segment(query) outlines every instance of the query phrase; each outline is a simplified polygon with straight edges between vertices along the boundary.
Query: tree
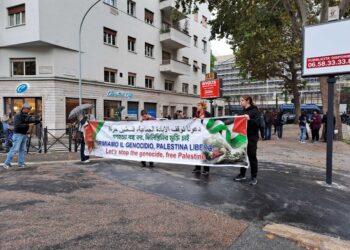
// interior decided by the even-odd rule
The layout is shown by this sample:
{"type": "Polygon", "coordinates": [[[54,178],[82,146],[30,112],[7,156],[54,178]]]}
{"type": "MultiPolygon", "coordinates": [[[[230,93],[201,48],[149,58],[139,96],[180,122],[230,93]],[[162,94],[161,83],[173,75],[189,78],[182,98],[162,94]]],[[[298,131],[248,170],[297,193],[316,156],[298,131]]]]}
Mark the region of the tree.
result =
{"type": "Polygon", "coordinates": [[[214,69],[215,63],[217,60],[217,59],[213,54],[211,50],[211,54],[210,57],[211,55],[210,62],[210,72],[214,72],[214,69]]]}
{"type": "MultiPolygon", "coordinates": [[[[298,73],[300,72],[301,54],[301,44],[302,30],[303,26],[320,22],[327,22],[328,7],[338,5],[340,10],[340,17],[347,17],[350,13],[350,0],[212,0],[208,1],[204,0],[177,0],[178,6],[182,6],[183,9],[189,11],[198,9],[197,4],[208,2],[209,10],[215,13],[215,17],[210,23],[212,26],[212,39],[226,37],[230,41],[235,53],[236,59],[244,75],[249,73],[253,78],[260,79],[275,77],[282,77],[285,81],[285,90],[292,93],[297,113],[297,118],[300,113],[300,99],[299,90],[305,85],[299,80],[298,73]]],[[[322,96],[322,102],[325,112],[327,109],[327,87],[326,78],[320,78],[320,85],[322,96]]],[[[334,109],[337,116],[337,123],[338,131],[341,131],[341,126],[339,114],[339,102],[338,93],[335,93],[335,105],[334,109]]]]}

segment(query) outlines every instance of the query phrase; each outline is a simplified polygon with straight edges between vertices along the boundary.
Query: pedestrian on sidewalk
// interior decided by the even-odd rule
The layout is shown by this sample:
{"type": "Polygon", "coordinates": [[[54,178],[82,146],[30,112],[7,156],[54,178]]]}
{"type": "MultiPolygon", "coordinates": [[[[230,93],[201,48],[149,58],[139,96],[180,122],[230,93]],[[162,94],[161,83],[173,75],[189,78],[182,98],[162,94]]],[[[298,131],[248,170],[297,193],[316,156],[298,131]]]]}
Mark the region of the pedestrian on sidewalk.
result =
{"type": "MultiPolygon", "coordinates": [[[[328,113],[327,111],[325,115],[323,115],[322,119],[322,123],[323,123],[325,127],[324,132],[324,142],[328,141],[327,140],[327,121],[328,113]]],[[[336,119],[334,115],[333,117],[333,121],[334,129],[336,124],[336,119]]],[[[334,134],[333,135],[334,137],[334,134]]]]}
{"type": "Polygon", "coordinates": [[[277,135],[277,139],[282,139],[283,133],[283,126],[285,122],[283,119],[283,114],[282,112],[278,112],[276,116],[275,125],[276,123],[277,135]]]}
{"type": "MultiPolygon", "coordinates": [[[[266,129],[265,131],[266,126],[264,117],[264,113],[260,113],[260,126],[259,124],[260,136],[261,140],[265,140],[266,138],[265,139],[266,135],[265,133],[266,129]]],[[[264,112],[266,112],[265,110],[264,112]]]]}
{"type": "Polygon", "coordinates": [[[273,121],[273,117],[272,113],[268,110],[264,113],[265,129],[265,140],[271,140],[272,127],[273,121]]]}
{"type": "Polygon", "coordinates": [[[310,126],[312,135],[312,139],[313,143],[319,142],[319,131],[321,127],[322,123],[322,119],[320,115],[318,110],[315,110],[313,113],[313,114],[310,121],[310,126]]]}
{"type": "Polygon", "coordinates": [[[82,134],[80,149],[80,154],[81,162],[84,163],[89,163],[90,161],[90,160],[89,156],[85,155],[85,146],[84,131],[84,127],[87,123],[87,122],[91,120],[95,120],[95,118],[93,114],[92,113],[92,109],[88,109],[90,110],[84,111],[83,115],[78,117],[79,122],[78,131],[80,131],[82,134]]]}
{"type": "MultiPolygon", "coordinates": [[[[201,119],[205,118],[212,117],[210,113],[207,110],[207,105],[205,101],[200,101],[197,105],[197,111],[196,116],[194,119],[200,118],[201,119]]],[[[206,176],[209,175],[210,167],[206,166],[203,166],[203,168],[202,175],[206,176]]],[[[197,165],[192,171],[192,173],[196,173],[197,174],[201,173],[201,166],[197,165]]]]}
{"type": "MultiPolygon", "coordinates": [[[[157,119],[149,115],[147,111],[146,110],[142,110],[140,114],[141,114],[141,121],[140,119],[141,123],[143,121],[155,120],[157,119]]],[[[142,167],[146,167],[146,161],[141,161],[141,163],[142,167]]],[[[153,162],[149,162],[149,166],[151,169],[154,165],[154,163],[153,162]]]]}
{"type": "Polygon", "coordinates": [[[299,141],[302,143],[305,143],[306,129],[307,117],[305,113],[306,112],[302,112],[302,113],[299,118],[300,137],[299,141]]]}
{"type": "Polygon", "coordinates": [[[25,103],[22,108],[20,112],[15,115],[14,120],[14,126],[13,145],[7,156],[7,157],[3,166],[5,169],[9,169],[11,167],[11,163],[16,152],[18,152],[18,168],[24,168],[25,166],[24,159],[24,155],[26,148],[27,134],[28,129],[29,131],[30,124],[38,124],[41,122],[41,118],[38,119],[33,116],[30,116],[29,113],[32,109],[31,104],[25,103]]]}
{"type": "MultiPolygon", "coordinates": [[[[251,170],[251,178],[250,185],[256,185],[257,183],[258,162],[257,157],[257,145],[259,138],[260,114],[260,113],[257,107],[253,102],[252,97],[245,95],[240,98],[240,103],[243,108],[243,114],[248,118],[247,135],[248,140],[247,153],[251,170]]],[[[233,179],[236,181],[241,181],[246,179],[246,168],[242,167],[240,169],[240,174],[233,179]]]]}

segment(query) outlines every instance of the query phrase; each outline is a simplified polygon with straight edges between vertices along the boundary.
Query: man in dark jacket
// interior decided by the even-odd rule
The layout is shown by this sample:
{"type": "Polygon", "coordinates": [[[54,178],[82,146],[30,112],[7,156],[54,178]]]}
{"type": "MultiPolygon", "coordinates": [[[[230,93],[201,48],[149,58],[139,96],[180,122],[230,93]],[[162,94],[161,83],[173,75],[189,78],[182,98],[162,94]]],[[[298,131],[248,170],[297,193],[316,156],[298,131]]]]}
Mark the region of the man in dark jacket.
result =
{"type": "Polygon", "coordinates": [[[269,140],[271,139],[272,127],[273,121],[273,117],[272,113],[268,110],[264,113],[265,129],[265,140],[269,140]]]}
{"type": "Polygon", "coordinates": [[[13,145],[10,151],[7,156],[6,160],[3,166],[7,170],[11,165],[12,160],[16,152],[18,152],[18,168],[25,168],[24,159],[24,155],[26,147],[27,135],[26,135],[29,128],[29,124],[36,124],[40,123],[40,119],[35,119],[35,117],[28,115],[32,107],[28,104],[26,102],[23,106],[21,111],[15,115],[14,120],[14,126],[13,145]]]}

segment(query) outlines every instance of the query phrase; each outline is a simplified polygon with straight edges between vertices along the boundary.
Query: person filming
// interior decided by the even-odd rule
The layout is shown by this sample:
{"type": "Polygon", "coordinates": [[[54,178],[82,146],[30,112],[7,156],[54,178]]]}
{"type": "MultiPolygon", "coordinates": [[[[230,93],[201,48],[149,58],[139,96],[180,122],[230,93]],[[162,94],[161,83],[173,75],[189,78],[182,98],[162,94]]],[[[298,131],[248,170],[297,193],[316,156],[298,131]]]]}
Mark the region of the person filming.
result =
{"type": "Polygon", "coordinates": [[[16,152],[18,152],[18,168],[25,168],[24,158],[25,148],[26,150],[27,133],[31,124],[39,124],[42,118],[38,119],[33,116],[30,116],[29,113],[32,108],[30,104],[26,103],[22,107],[21,111],[16,114],[14,118],[14,128],[13,141],[13,145],[7,156],[7,157],[3,166],[5,169],[9,169],[11,167],[11,163],[16,152]]]}

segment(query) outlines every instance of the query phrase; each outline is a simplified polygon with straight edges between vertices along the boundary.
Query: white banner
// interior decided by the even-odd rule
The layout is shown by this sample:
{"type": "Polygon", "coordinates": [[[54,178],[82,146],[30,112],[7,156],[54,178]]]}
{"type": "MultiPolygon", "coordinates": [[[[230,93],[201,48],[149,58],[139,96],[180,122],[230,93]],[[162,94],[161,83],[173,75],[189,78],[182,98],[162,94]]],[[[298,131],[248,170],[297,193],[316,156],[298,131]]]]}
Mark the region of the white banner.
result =
{"type": "Polygon", "coordinates": [[[90,121],[84,130],[84,136],[86,145],[85,152],[88,155],[92,155],[107,158],[168,163],[193,165],[220,166],[248,167],[248,163],[246,151],[247,143],[246,131],[247,125],[247,121],[245,117],[241,116],[240,117],[218,118],[214,118],[191,120],[182,120],[146,121],[140,122],[136,121],[106,122],[90,121]]]}

